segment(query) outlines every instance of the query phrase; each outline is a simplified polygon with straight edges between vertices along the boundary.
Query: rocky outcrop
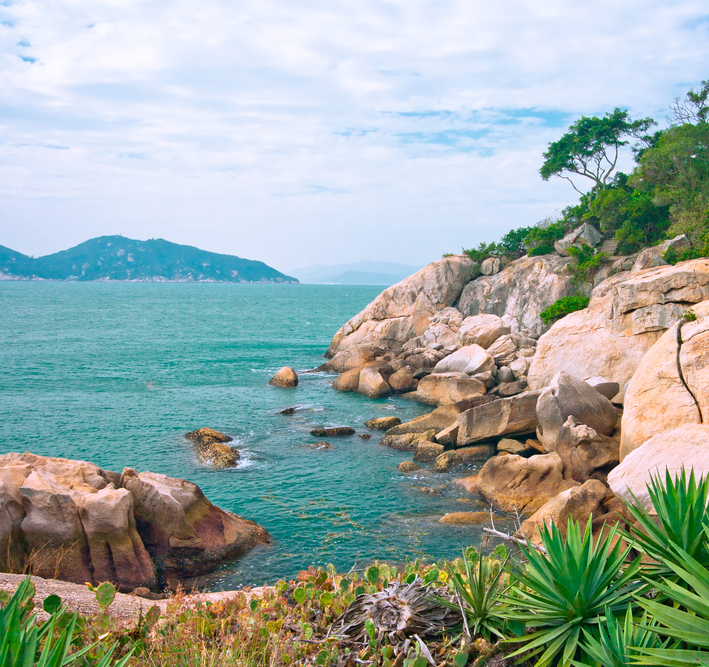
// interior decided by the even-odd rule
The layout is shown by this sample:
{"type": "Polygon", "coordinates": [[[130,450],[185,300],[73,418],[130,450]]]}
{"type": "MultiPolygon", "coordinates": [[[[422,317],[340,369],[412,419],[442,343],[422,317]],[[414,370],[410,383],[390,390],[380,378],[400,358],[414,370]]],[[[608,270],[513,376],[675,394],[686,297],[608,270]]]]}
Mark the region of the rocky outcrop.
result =
{"type": "Polygon", "coordinates": [[[285,388],[289,388],[296,387],[299,382],[296,372],[290,367],[285,366],[278,370],[274,375],[269,382],[269,385],[285,388]]]}
{"type": "Polygon", "coordinates": [[[424,333],[429,327],[429,319],[443,309],[454,305],[459,298],[464,286],[475,277],[480,267],[467,257],[461,255],[448,257],[431,263],[409,278],[385,290],[365,309],[349,321],[335,334],[326,354],[331,359],[330,366],[333,370],[348,370],[358,365],[348,359],[349,368],[344,368],[341,360],[351,351],[364,347],[375,347],[385,350],[399,348],[410,339],[424,333]]]}
{"type": "Polygon", "coordinates": [[[239,452],[225,443],[234,441],[232,437],[210,428],[201,428],[188,433],[184,436],[193,443],[195,453],[200,463],[219,469],[227,468],[236,466],[240,456],[239,452]]]}
{"type": "Polygon", "coordinates": [[[709,426],[702,424],[687,424],[658,433],[643,444],[626,455],[621,464],[611,471],[608,477],[608,483],[613,492],[627,503],[633,503],[635,499],[650,512],[655,513],[647,488],[653,477],[663,480],[668,469],[672,475],[678,474],[684,467],[688,474],[692,469],[697,478],[709,476],[709,426]]]}
{"type": "Polygon", "coordinates": [[[497,315],[514,332],[525,330],[538,335],[542,333],[544,326],[538,314],[559,299],[573,294],[576,290],[566,269],[572,260],[554,255],[531,257],[524,257],[509,264],[500,272],[494,275],[482,277],[468,283],[462,291],[458,308],[464,317],[486,314],[497,315]]]}
{"type": "Polygon", "coordinates": [[[528,513],[534,513],[543,505],[561,492],[573,487],[580,486],[578,482],[564,479],[563,472],[563,462],[557,453],[537,455],[526,458],[515,455],[496,456],[490,459],[484,464],[477,477],[477,491],[489,502],[498,506],[504,511],[512,512],[516,510],[528,513]]]}
{"type": "Polygon", "coordinates": [[[643,358],[627,389],[622,425],[620,456],[621,460],[656,434],[682,425],[703,423],[709,415],[709,302],[703,302],[692,309],[696,321],[680,320],[668,330],[643,358]]]}
{"type": "Polygon", "coordinates": [[[457,444],[462,446],[484,441],[498,439],[504,436],[531,434],[535,433],[538,423],[536,413],[536,407],[540,392],[526,392],[509,398],[499,399],[467,410],[458,417],[459,430],[457,444]]]}
{"type": "Polygon", "coordinates": [[[709,298],[709,259],[698,259],[631,273],[625,272],[610,277],[593,290],[588,308],[567,315],[553,325],[540,339],[529,370],[528,382],[531,389],[546,387],[558,372],[564,371],[580,379],[599,376],[619,384],[620,390],[615,400],[623,401],[625,385],[633,376],[643,357],[669,327],[691,306],[709,298]]]}
{"type": "Polygon", "coordinates": [[[154,587],[159,583],[207,571],[242,554],[259,542],[268,542],[268,533],[257,524],[221,510],[210,503],[195,484],[150,473],[140,474],[127,468],[122,476],[86,462],[37,456],[27,453],[0,455],[0,563],[3,569],[32,567],[39,576],[58,578],[79,583],[111,581],[123,590],[132,590],[139,586],[154,587]]]}
{"type": "Polygon", "coordinates": [[[638,271],[659,266],[665,266],[669,263],[664,259],[664,255],[671,249],[678,254],[691,248],[691,244],[685,235],[683,234],[653,247],[647,248],[639,253],[632,266],[632,271],[638,271]]]}

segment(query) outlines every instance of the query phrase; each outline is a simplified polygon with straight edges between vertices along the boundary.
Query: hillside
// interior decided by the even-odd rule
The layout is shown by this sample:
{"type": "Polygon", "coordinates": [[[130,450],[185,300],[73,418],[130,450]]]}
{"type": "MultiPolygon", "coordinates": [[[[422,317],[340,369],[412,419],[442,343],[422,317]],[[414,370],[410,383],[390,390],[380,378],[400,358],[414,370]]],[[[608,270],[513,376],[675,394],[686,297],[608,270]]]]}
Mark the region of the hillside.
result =
{"type": "Polygon", "coordinates": [[[234,256],[209,252],[194,247],[172,243],[161,239],[142,241],[130,239],[120,236],[104,236],[87,241],[67,250],[37,258],[32,258],[0,245],[0,279],[32,279],[94,281],[98,280],[176,282],[297,283],[297,279],[285,275],[262,262],[244,259],[234,256]]]}
{"type": "Polygon", "coordinates": [[[381,262],[366,260],[354,263],[328,266],[319,265],[294,270],[290,272],[303,283],[314,284],[372,285],[392,285],[417,272],[422,266],[407,265],[390,262],[381,262]]]}

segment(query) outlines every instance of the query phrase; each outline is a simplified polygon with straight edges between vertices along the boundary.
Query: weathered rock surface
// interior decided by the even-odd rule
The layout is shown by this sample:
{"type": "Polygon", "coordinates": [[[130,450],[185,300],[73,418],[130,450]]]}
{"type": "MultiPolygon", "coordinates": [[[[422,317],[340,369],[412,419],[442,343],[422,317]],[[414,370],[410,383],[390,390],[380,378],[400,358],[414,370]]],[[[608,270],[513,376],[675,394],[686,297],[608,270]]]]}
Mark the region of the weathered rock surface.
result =
{"type": "Polygon", "coordinates": [[[609,489],[600,481],[592,479],[579,486],[573,487],[563,491],[547,502],[529,518],[522,522],[521,529],[524,536],[535,544],[541,544],[540,527],[545,526],[549,527],[552,523],[558,527],[561,532],[565,537],[569,518],[579,523],[583,532],[592,514],[594,519],[603,513],[603,504],[609,489]]]}
{"type": "Polygon", "coordinates": [[[557,435],[554,444],[554,451],[559,454],[564,464],[564,474],[566,478],[572,479],[583,482],[592,477],[604,479],[609,471],[619,463],[619,441],[602,434],[597,433],[593,428],[581,423],[573,416],[569,416],[557,435]]]}
{"type": "Polygon", "coordinates": [[[355,429],[350,427],[341,426],[339,427],[321,427],[310,430],[311,435],[319,437],[328,437],[349,436],[355,434],[355,429]]]}
{"type": "Polygon", "coordinates": [[[410,368],[405,367],[400,369],[391,375],[388,380],[388,383],[392,390],[397,393],[402,393],[410,391],[414,388],[414,379],[410,368]]]}
{"type": "Polygon", "coordinates": [[[490,523],[490,512],[452,512],[445,515],[438,522],[444,524],[463,525],[482,525],[490,523]]]}
{"type": "Polygon", "coordinates": [[[468,317],[463,320],[456,337],[455,343],[458,348],[470,345],[476,344],[485,349],[486,349],[501,336],[510,333],[511,329],[509,325],[505,324],[501,318],[493,314],[482,314],[468,317]]]}
{"type": "Polygon", "coordinates": [[[709,417],[709,303],[705,302],[692,308],[698,320],[688,322],[681,320],[668,330],[643,358],[627,389],[622,425],[620,456],[622,460],[632,451],[656,434],[684,424],[701,423],[709,417]]]}
{"type": "Polygon", "coordinates": [[[383,439],[380,444],[399,451],[415,451],[418,443],[424,441],[434,444],[431,439],[435,434],[435,430],[429,430],[418,433],[408,433],[397,435],[391,435],[388,433],[383,439]]]}
{"type": "Polygon", "coordinates": [[[472,494],[476,494],[478,492],[477,485],[477,480],[478,476],[476,472],[476,474],[472,475],[462,478],[457,479],[454,483],[460,486],[465,489],[468,493],[472,494]]]}
{"type": "Polygon", "coordinates": [[[362,369],[360,366],[356,368],[353,368],[342,373],[337,377],[333,383],[333,389],[344,392],[356,392],[359,385],[359,376],[362,369]]]}
{"type": "Polygon", "coordinates": [[[481,277],[465,285],[460,298],[459,309],[464,317],[486,314],[498,315],[513,332],[527,330],[540,335],[544,328],[539,314],[558,299],[573,294],[576,289],[571,285],[570,276],[564,271],[571,260],[553,255],[537,257],[523,258],[511,263],[500,272],[494,275],[481,277]]]}
{"type": "Polygon", "coordinates": [[[658,433],[643,444],[626,455],[620,465],[613,469],[608,476],[608,484],[614,493],[628,503],[633,503],[633,495],[649,511],[654,511],[647,487],[653,477],[660,476],[663,481],[667,469],[675,476],[684,467],[688,472],[693,469],[696,477],[705,477],[709,475],[709,426],[702,424],[687,424],[658,433]]]}
{"type": "MultiPolygon", "coordinates": [[[[0,562],[3,568],[32,566],[41,575],[79,583],[113,581],[123,590],[156,586],[156,564],[161,577],[178,578],[209,570],[243,553],[259,542],[268,542],[266,530],[256,524],[221,510],[212,505],[195,485],[160,475],[154,494],[148,493],[133,480],[139,478],[135,471],[126,470],[122,476],[86,462],[13,453],[0,456],[0,562]],[[167,529],[167,543],[158,548],[150,536],[167,529]],[[177,530],[170,530],[179,505],[184,519],[177,530]]],[[[153,473],[141,473],[148,479],[153,473]]]]}
{"type": "Polygon", "coordinates": [[[527,391],[512,397],[500,399],[472,408],[462,413],[458,418],[459,428],[458,440],[457,444],[461,446],[505,436],[521,435],[535,433],[538,424],[536,412],[536,404],[541,392],[527,391]]]}
{"type": "Polygon", "coordinates": [[[394,416],[384,417],[376,418],[365,421],[365,427],[376,430],[387,430],[393,427],[401,424],[401,418],[394,416]]]}
{"type": "Polygon", "coordinates": [[[572,487],[579,486],[579,482],[563,479],[563,462],[557,453],[551,453],[525,458],[517,455],[495,456],[487,461],[477,475],[477,490],[487,501],[495,504],[505,511],[512,511],[516,510],[533,513],[559,493],[572,487]]]}
{"type": "Polygon", "coordinates": [[[379,398],[387,396],[391,394],[392,390],[385,378],[390,376],[393,373],[391,367],[387,365],[364,366],[360,371],[357,392],[372,398],[379,398]]]}
{"type": "Polygon", "coordinates": [[[296,372],[290,367],[285,366],[278,370],[269,382],[270,385],[279,387],[288,388],[296,387],[299,382],[296,372]]]}
{"type": "Polygon", "coordinates": [[[483,463],[495,454],[495,447],[490,445],[477,445],[479,446],[465,447],[445,451],[438,456],[434,462],[433,469],[436,472],[447,472],[459,466],[477,464],[483,463]]]}
{"type": "Polygon", "coordinates": [[[439,361],[434,368],[434,373],[441,373],[456,372],[465,373],[471,375],[488,371],[492,371],[495,367],[495,363],[493,359],[480,345],[473,344],[461,348],[452,354],[439,361]]]}
{"type": "MultiPolygon", "coordinates": [[[[463,255],[445,258],[431,263],[412,276],[387,289],[362,311],[343,326],[335,335],[326,354],[334,363],[336,354],[350,351],[365,346],[392,349],[400,347],[410,339],[424,333],[429,327],[429,318],[444,308],[453,306],[459,298],[463,287],[479,272],[479,266],[463,255]]],[[[347,370],[361,364],[348,361],[343,355],[337,363],[338,368],[332,366],[333,370],[347,370]]]]}
{"type": "Polygon", "coordinates": [[[429,430],[433,430],[439,432],[456,423],[460,414],[464,411],[472,407],[492,401],[494,397],[483,395],[458,403],[438,407],[431,412],[392,428],[387,431],[387,435],[398,435],[408,433],[420,433],[429,430]]]}
{"type": "Polygon", "coordinates": [[[420,380],[415,394],[411,397],[422,403],[441,406],[453,404],[487,393],[484,383],[463,373],[437,373],[426,376],[420,380]]]}
{"type": "Polygon", "coordinates": [[[444,452],[445,448],[442,444],[435,443],[428,440],[423,440],[419,439],[414,442],[414,460],[421,462],[430,462],[434,461],[444,452]]]}
{"type": "Polygon", "coordinates": [[[240,456],[239,452],[225,443],[233,441],[232,437],[210,428],[201,428],[184,435],[188,440],[192,441],[195,453],[198,459],[202,464],[211,466],[218,469],[228,468],[236,466],[240,456]]]}
{"type": "Polygon", "coordinates": [[[639,253],[632,267],[631,271],[638,271],[659,266],[665,266],[669,263],[662,257],[670,248],[679,253],[691,249],[691,244],[685,235],[683,234],[653,247],[647,248],[639,253]]]}
{"type": "Polygon", "coordinates": [[[534,389],[546,387],[558,372],[564,371],[580,379],[598,376],[619,384],[620,390],[617,400],[622,400],[626,383],[632,378],[646,352],[654,345],[663,333],[691,306],[709,298],[709,259],[698,259],[679,263],[674,266],[663,266],[632,273],[621,273],[610,277],[594,289],[587,309],[571,313],[555,323],[539,340],[536,353],[529,370],[528,381],[530,387],[534,389]]]}
{"type": "Polygon", "coordinates": [[[554,243],[554,248],[561,256],[569,256],[569,248],[573,246],[579,248],[585,245],[591,247],[595,247],[599,245],[603,239],[601,234],[592,224],[585,223],[568,234],[562,239],[554,243]]]}
{"type": "Polygon", "coordinates": [[[539,396],[536,408],[536,412],[539,423],[537,430],[538,437],[547,451],[557,451],[557,443],[561,430],[569,416],[575,417],[579,423],[586,425],[603,435],[613,434],[618,417],[617,411],[610,401],[585,382],[562,371],[555,376],[549,386],[542,390],[539,396]]]}
{"type": "Polygon", "coordinates": [[[417,472],[415,471],[421,470],[421,466],[420,466],[412,461],[405,461],[400,463],[397,467],[401,472],[406,473],[417,472]]]}

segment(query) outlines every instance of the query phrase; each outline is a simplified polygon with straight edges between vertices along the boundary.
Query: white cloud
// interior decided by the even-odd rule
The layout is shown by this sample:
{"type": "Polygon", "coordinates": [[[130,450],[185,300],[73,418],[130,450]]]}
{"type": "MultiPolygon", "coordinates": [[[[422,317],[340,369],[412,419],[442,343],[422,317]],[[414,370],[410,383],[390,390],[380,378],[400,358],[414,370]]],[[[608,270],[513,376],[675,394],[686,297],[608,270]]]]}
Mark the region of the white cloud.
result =
{"type": "Polygon", "coordinates": [[[246,1],[239,3],[170,1],[22,0],[0,7],[0,96],[0,243],[36,255],[57,250],[99,234],[116,233],[142,238],[158,237],[263,260],[285,270],[331,258],[344,261],[366,258],[418,263],[502,235],[508,228],[529,224],[572,202],[575,194],[563,182],[543,183],[537,174],[544,148],[576,117],[627,106],[634,116],[652,115],[663,121],[669,101],[709,75],[702,67],[709,61],[708,21],[705,6],[698,2],[508,2],[326,2],[246,1]]]}

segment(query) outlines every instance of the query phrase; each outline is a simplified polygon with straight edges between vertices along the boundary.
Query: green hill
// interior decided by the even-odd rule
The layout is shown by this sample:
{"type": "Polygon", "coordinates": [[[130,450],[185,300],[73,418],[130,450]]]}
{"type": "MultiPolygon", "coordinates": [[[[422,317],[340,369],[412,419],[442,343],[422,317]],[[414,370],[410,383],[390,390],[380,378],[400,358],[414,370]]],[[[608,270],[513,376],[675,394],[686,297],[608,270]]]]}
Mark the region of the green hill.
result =
{"type": "Polygon", "coordinates": [[[67,250],[37,258],[32,258],[0,245],[0,278],[93,281],[99,280],[132,281],[144,281],[266,283],[298,283],[297,279],[285,275],[262,262],[244,259],[234,256],[209,252],[190,246],[182,245],[159,239],[140,241],[118,236],[103,236],[87,241],[67,250]]]}

